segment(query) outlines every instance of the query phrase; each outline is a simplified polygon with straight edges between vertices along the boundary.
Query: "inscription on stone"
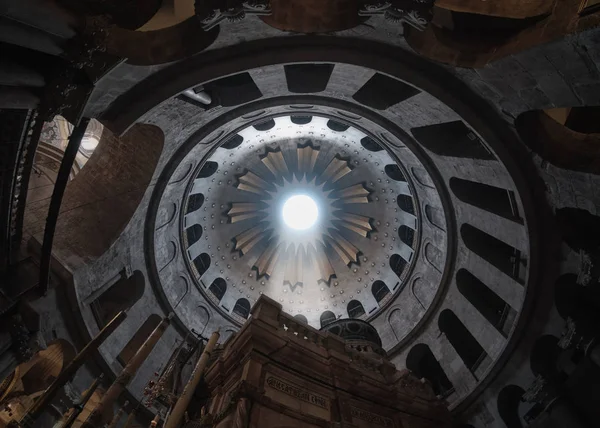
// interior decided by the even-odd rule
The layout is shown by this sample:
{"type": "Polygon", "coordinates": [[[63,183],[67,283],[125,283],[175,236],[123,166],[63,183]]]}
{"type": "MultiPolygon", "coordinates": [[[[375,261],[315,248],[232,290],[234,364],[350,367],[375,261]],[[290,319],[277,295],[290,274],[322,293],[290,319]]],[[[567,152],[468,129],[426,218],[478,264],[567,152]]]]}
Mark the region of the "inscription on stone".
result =
{"type": "Polygon", "coordinates": [[[350,406],[350,409],[352,418],[360,419],[379,426],[386,427],[395,427],[392,419],[387,417],[381,416],[374,413],[363,410],[353,406],[350,406]]]}
{"type": "Polygon", "coordinates": [[[269,375],[266,380],[267,385],[279,391],[298,399],[325,409],[329,409],[329,399],[325,397],[312,393],[302,388],[282,380],[271,375],[269,375]]]}

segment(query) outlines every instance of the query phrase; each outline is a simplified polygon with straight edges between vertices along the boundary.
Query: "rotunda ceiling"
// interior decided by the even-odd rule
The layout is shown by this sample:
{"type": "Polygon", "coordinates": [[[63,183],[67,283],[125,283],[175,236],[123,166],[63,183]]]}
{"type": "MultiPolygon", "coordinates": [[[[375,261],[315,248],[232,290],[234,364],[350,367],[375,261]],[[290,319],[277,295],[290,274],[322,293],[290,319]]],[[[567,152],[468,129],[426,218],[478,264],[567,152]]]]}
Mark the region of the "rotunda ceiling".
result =
{"type": "Polygon", "coordinates": [[[221,310],[239,315],[230,303],[222,305],[222,292],[253,302],[263,293],[280,302],[286,312],[305,316],[317,326],[320,313],[339,307],[344,309],[351,300],[361,304],[350,315],[359,316],[363,310],[373,317],[390,299],[408,270],[414,255],[414,237],[418,228],[418,216],[414,202],[413,187],[404,168],[383,146],[362,130],[345,122],[319,115],[303,114],[264,118],[228,137],[199,167],[188,191],[186,213],[183,217],[184,247],[200,287],[221,310]],[[300,212],[312,203],[319,216],[315,223],[296,229],[287,225],[284,217],[286,206],[293,197],[305,198],[295,208],[300,216],[296,221],[308,220],[310,212],[300,212]],[[197,198],[203,198],[202,206],[198,207],[197,198]]]}

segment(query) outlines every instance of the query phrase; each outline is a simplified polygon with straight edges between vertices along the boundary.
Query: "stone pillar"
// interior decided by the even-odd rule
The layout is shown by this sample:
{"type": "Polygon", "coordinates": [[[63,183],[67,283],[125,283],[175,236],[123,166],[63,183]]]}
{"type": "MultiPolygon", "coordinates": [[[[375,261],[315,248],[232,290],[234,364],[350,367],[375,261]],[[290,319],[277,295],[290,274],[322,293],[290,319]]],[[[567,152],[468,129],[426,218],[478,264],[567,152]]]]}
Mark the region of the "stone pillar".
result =
{"type": "Polygon", "coordinates": [[[96,378],[90,386],[82,395],[81,399],[74,406],[69,412],[65,413],[63,418],[55,428],[69,428],[75,421],[77,417],[82,411],[89,400],[99,385],[105,374],[101,374],[98,378],[96,378]]]}
{"type": "Polygon", "coordinates": [[[112,412],[111,410],[113,405],[124,390],[142,364],[147,358],[159,340],[170,324],[173,314],[171,313],[168,317],[164,318],[136,353],[127,364],[113,383],[106,392],[96,407],[90,414],[82,426],[82,428],[100,428],[106,423],[112,412]]]}
{"type": "Polygon", "coordinates": [[[128,416],[124,425],[123,428],[131,428],[133,425],[135,421],[137,414],[138,409],[136,408],[134,408],[130,413],[128,416]]]}

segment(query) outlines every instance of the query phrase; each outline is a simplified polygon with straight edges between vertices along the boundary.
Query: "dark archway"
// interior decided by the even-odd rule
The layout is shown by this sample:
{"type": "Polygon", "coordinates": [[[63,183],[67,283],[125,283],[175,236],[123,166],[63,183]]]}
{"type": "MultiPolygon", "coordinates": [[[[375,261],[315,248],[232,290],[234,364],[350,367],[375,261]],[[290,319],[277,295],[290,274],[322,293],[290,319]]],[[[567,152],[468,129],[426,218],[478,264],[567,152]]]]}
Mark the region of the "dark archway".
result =
{"type": "Polygon", "coordinates": [[[417,344],[411,348],[407,356],[406,363],[406,367],[414,373],[417,377],[427,379],[431,384],[436,395],[441,396],[447,396],[455,389],[429,347],[424,344],[417,344]]]}
{"type": "Polygon", "coordinates": [[[365,310],[363,306],[359,301],[355,300],[351,300],[348,304],[347,306],[347,310],[349,318],[358,318],[364,315],[365,314],[365,310]]]}
{"type": "Polygon", "coordinates": [[[376,280],[378,281],[373,282],[371,289],[373,295],[376,301],[379,303],[387,296],[390,294],[390,290],[384,282],[380,280],[376,280]]]}
{"type": "Polygon", "coordinates": [[[209,287],[209,291],[215,296],[218,301],[220,301],[226,293],[227,287],[226,281],[222,278],[216,278],[213,282],[209,287]]]}
{"type": "Polygon", "coordinates": [[[445,309],[440,314],[438,320],[438,325],[441,332],[445,334],[447,338],[469,370],[474,374],[479,365],[487,355],[485,351],[479,343],[454,313],[450,309],[445,309]]]}
{"type": "Polygon", "coordinates": [[[109,321],[121,311],[131,308],[144,294],[145,284],[145,280],[142,272],[137,270],[128,278],[121,278],[106,290],[98,297],[90,305],[95,318],[100,328],[104,327],[109,321]]]}
{"type": "Polygon", "coordinates": [[[244,298],[241,298],[237,300],[233,309],[233,313],[238,315],[243,318],[247,319],[249,315],[250,311],[250,304],[248,300],[244,298]]]}
{"type": "Polygon", "coordinates": [[[498,412],[500,416],[507,428],[524,428],[519,415],[519,406],[523,395],[525,391],[521,387],[514,385],[508,385],[501,390],[497,399],[497,404],[498,412]]]}
{"type": "Polygon", "coordinates": [[[320,319],[320,323],[321,327],[323,327],[333,322],[337,319],[334,313],[330,311],[325,311],[321,314],[320,319]]]}
{"type": "Polygon", "coordinates": [[[456,281],[458,290],[498,331],[506,337],[508,335],[512,323],[506,322],[514,320],[517,312],[512,308],[501,298],[485,284],[471,273],[465,269],[460,269],[456,275],[456,281]]]}

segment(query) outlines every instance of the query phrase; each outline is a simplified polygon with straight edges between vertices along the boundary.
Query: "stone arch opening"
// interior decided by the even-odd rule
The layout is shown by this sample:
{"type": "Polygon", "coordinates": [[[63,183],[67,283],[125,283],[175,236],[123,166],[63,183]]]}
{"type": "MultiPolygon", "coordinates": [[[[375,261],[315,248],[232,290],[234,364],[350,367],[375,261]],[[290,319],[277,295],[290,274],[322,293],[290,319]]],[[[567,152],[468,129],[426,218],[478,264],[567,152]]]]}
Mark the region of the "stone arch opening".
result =
{"type": "Polygon", "coordinates": [[[129,278],[121,278],[106,290],[91,303],[91,308],[99,327],[102,328],[121,311],[131,308],[143,296],[145,288],[145,279],[141,271],[135,270],[129,278]]]}
{"type": "Polygon", "coordinates": [[[350,318],[358,318],[362,316],[366,313],[362,303],[356,300],[352,300],[348,303],[347,307],[347,311],[349,319],[350,318]]]}
{"type": "Polygon", "coordinates": [[[239,298],[236,302],[233,309],[233,313],[245,319],[247,319],[249,315],[250,311],[250,304],[248,300],[244,298],[239,298]]]}
{"type": "Polygon", "coordinates": [[[521,251],[493,236],[469,224],[463,224],[460,230],[462,239],[468,249],[472,251],[510,277],[523,284],[525,271],[524,267],[525,261],[521,254],[521,251]]]}
{"type": "Polygon", "coordinates": [[[476,370],[485,358],[487,354],[480,344],[455,314],[450,309],[445,309],[440,314],[438,320],[438,326],[441,332],[446,335],[447,339],[456,351],[468,369],[474,374],[476,370]]]}
{"type": "Polygon", "coordinates": [[[209,292],[210,292],[214,295],[217,300],[218,301],[222,301],[221,300],[225,294],[227,289],[227,285],[226,281],[222,278],[216,278],[211,284],[209,287],[209,292]]]}
{"type": "Polygon", "coordinates": [[[439,396],[447,396],[455,389],[443,369],[427,344],[417,344],[411,348],[407,356],[406,363],[406,367],[418,377],[427,379],[431,384],[435,394],[439,396]]]}
{"type": "Polygon", "coordinates": [[[390,296],[390,290],[384,282],[380,280],[377,280],[372,284],[371,291],[374,297],[377,302],[378,303],[382,302],[389,294],[390,296]]]}
{"type": "Polygon", "coordinates": [[[321,314],[320,319],[320,324],[321,328],[333,322],[337,319],[334,313],[330,311],[325,311],[321,314]]]}
{"type": "Polygon", "coordinates": [[[523,424],[520,416],[519,415],[519,408],[522,397],[525,392],[522,388],[516,385],[506,385],[500,392],[497,398],[497,408],[500,416],[507,428],[523,428],[523,424]]]}
{"type": "Polygon", "coordinates": [[[463,268],[458,271],[456,275],[456,281],[458,290],[503,336],[507,337],[509,333],[516,316],[516,311],[485,284],[467,270],[463,268]]]}

